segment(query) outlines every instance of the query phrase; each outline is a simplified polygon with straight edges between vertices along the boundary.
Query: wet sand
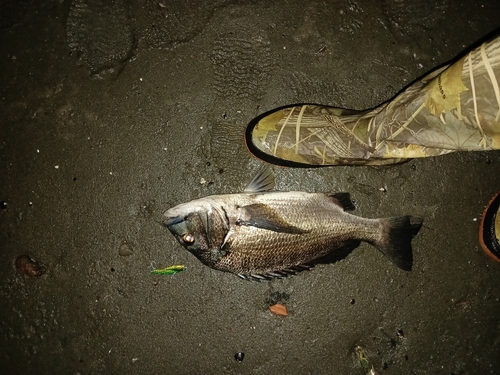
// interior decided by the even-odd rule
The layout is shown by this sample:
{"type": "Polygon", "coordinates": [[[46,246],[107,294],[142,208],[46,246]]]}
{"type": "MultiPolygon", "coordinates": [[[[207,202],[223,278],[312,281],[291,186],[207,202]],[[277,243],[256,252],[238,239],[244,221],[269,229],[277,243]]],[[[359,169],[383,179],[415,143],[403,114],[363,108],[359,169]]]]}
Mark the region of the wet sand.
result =
{"type": "Polygon", "coordinates": [[[409,214],[424,216],[424,226],[413,242],[414,266],[410,273],[401,271],[369,245],[362,245],[345,259],[283,280],[255,283],[207,268],[178,244],[161,223],[162,213],[173,205],[210,194],[241,191],[262,163],[248,153],[242,140],[245,127],[257,115],[283,105],[307,102],[360,110],[375,107],[430,70],[445,63],[499,27],[500,7],[496,1],[475,2],[387,0],[383,1],[215,1],[210,3],[151,1],[6,1],[0,5],[0,82],[2,115],[0,119],[0,373],[12,374],[365,374],[355,350],[359,345],[378,374],[497,374],[500,370],[500,267],[480,249],[477,233],[483,207],[500,188],[500,152],[459,153],[388,167],[338,167],[307,169],[274,168],[279,190],[349,191],[356,202],[356,214],[367,218],[409,214]],[[16,268],[16,258],[27,254],[43,271],[40,277],[29,277],[16,268]],[[186,264],[187,270],[172,276],[150,274],[151,268],[163,268],[173,264],[186,264]],[[268,308],[273,302],[287,305],[288,317],[273,315],[268,308]]]}

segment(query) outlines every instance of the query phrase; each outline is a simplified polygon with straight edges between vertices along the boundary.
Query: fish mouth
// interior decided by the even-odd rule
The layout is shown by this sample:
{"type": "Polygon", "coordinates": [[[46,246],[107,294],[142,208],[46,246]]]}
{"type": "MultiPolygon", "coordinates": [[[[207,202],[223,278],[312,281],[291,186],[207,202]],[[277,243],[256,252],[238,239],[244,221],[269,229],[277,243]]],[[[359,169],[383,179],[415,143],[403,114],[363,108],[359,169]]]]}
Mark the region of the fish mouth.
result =
{"type": "Polygon", "coordinates": [[[167,217],[166,220],[163,221],[163,225],[166,227],[180,223],[186,219],[182,216],[175,216],[173,217],[167,217]]]}

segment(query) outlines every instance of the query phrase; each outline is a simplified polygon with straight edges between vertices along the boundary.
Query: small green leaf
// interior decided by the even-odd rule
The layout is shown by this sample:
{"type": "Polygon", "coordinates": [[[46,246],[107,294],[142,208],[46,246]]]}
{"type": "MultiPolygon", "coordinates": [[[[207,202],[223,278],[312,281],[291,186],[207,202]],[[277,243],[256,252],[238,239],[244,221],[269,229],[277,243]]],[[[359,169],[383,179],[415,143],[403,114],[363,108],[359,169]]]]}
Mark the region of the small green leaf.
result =
{"type": "Polygon", "coordinates": [[[151,271],[152,274],[161,275],[173,275],[179,272],[186,270],[186,267],[183,265],[173,265],[163,269],[155,269],[151,271]]]}

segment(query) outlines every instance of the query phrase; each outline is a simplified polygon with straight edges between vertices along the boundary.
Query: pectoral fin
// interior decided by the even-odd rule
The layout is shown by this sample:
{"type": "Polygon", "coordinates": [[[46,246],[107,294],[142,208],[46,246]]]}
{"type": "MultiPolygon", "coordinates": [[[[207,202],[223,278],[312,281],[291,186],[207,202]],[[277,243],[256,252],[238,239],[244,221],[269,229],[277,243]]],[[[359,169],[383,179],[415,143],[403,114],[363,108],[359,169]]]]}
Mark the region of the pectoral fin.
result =
{"type": "Polygon", "coordinates": [[[239,208],[241,212],[240,218],[237,222],[238,225],[251,226],[276,232],[296,234],[301,234],[309,232],[299,228],[288,223],[275,211],[268,206],[263,204],[253,204],[245,206],[239,208]]]}

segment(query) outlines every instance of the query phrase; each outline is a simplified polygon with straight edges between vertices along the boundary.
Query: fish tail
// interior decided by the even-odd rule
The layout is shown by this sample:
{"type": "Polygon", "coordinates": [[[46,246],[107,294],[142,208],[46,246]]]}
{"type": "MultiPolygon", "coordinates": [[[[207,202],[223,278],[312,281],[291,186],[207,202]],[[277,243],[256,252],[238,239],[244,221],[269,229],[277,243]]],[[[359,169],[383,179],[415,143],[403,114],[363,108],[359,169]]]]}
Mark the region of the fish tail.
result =
{"type": "Polygon", "coordinates": [[[403,270],[410,271],[412,267],[413,260],[411,242],[412,238],[417,234],[421,227],[423,222],[423,218],[406,215],[408,216],[393,217],[389,218],[379,219],[381,224],[382,229],[381,238],[373,243],[379,250],[397,266],[403,270]]]}

